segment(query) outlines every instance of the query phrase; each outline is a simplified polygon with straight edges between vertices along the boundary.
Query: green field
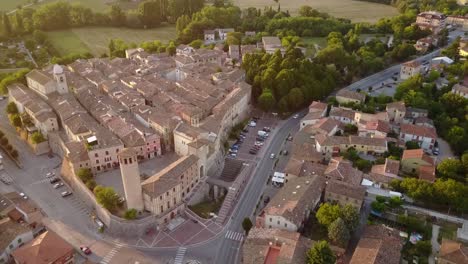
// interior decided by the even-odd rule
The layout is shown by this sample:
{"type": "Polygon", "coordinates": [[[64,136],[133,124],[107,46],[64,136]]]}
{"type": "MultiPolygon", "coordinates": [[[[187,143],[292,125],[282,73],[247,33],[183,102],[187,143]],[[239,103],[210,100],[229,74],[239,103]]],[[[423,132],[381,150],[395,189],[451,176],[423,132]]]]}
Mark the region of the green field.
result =
{"type": "Polygon", "coordinates": [[[62,56],[72,53],[78,53],[91,52],[93,55],[98,56],[108,51],[108,44],[111,39],[121,39],[128,43],[136,43],[138,44],[144,41],[159,40],[164,43],[176,38],[175,27],[171,25],[153,29],[146,30],[140,29],[116,28],[102,27],[94,27],[78,28],[67,30],[48,32],[48,37],[52,44],[62,56]]]}
{"type": "MultiPolygon", "coordinates": [[[[394,16],[398,14],[398,12],[396,8],[386,5],[367,2],[348,0],[290,0],[286,1],[279,1],[282,11],[287,9],[294,15],[299,7],[303,5],[308,5],[320,11],[328,13],[336,17],[346,18],[350,19],[354,22],[375,22],[380,18],[394,16]]],[[[233,3],[243,8],[252,7],[262,8],[266,6],[272,6],[276,9],[277,4],[271,0],[256,0],[252,1],[248,0],[233,0],[233,3]]]]}
{"type": "MultiPolygon", "coordinates": [[[[108,0],[61,0],[70,3],[79,3],[86,7],[90,7],[93,11],[102,12],[107,11],[112,3],[114,2],[120,5],[124,9],[136,8],[139,3],[133,2],[121,2],[117,0],[114,1],[108,0]]],[[[19,5],[24,5],[29,3],[29,0],[0,0],[0,11],[10,11],[14,9],[19,5]]],[[[56,1],[58,0],[39,0],[38,4],[31,6],[32,8],[36,7],[41,4],[56,1]]]]}

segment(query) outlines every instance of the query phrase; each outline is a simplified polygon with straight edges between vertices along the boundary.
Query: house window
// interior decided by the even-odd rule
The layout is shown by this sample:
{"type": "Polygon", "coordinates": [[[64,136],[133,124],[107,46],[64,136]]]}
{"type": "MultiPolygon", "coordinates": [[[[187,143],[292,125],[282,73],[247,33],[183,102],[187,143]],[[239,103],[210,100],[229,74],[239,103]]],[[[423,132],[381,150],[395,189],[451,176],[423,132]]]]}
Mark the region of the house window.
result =
{"type": "Polygon", "coordinates": [[[272,222],[272,218],[268,219],[271,221],[269,222],[272,222]]]}
{"type": "Polygon", "coordinates": [[[98,157],[98,153],[95,153],[95,157],[98,157]]]}
{"type": "Polygon", "coordinates": [[[99,160],[96,160],[96,164],[99,164],[99,160]]]}
{"type": "Polygon", "coordinates": [[[163,206],[160,206],[160,212],[162,213],[164,211],[163,206]]]}
{"type": "Polygon", "coordinates": [[[162,198],[164,197],[160,196],[160,200],[164,199],[162,198]]]}
{"type": "Polygon", "coordinates": [[[17,241],[18,244],[21,244],[22,243],[22,239],[20,237],[17,241]]]}
{"type": "Polygon", "coordinates": [[[107,151],[105,151],[105,155],[109,155],[109,152],[107,151]]]}
{"type": "Polygon", "coordinates": [[[287,227],[287,223],[286,224],[285,222],[284,227],[287,227]]]}
{"type": "Polygon", "coordinates": [[[175,188],[173,188],[173,192],[175,192],[175,188]]]}
{"type": "Polygon", "coordinates": [[[280,221],[278,219],[277,224],[280,225],[280,221]]]}
{"type": "Polygon", "coordinates": [[[167,191],[166,196],[169,196],[169,192],[168,193],[167,191]]]}

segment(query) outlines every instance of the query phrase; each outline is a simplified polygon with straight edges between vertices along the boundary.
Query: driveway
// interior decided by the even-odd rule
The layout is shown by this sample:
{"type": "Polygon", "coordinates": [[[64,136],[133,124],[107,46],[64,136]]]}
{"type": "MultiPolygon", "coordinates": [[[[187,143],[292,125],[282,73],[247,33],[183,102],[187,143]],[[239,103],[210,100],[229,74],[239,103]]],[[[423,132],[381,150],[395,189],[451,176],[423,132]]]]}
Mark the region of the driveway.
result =
{"type": "Polygon", "coordinates": [[[437,140],[439,149],[439,155],[438,155],[436,160],[437,162],[438,163],[443,160],[447,158],[452,158],[456,157],[453,153],[451,149],[449,144],[443,139],[442,138],[438,138],[437,140]]]}

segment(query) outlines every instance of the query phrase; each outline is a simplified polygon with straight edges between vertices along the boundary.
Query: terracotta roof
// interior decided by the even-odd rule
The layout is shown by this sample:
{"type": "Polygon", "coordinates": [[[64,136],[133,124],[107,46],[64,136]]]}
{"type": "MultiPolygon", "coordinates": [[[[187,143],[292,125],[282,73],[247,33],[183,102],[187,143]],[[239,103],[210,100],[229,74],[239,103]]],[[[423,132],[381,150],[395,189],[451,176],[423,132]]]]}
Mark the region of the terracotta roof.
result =
{"type": "Polygon", "coordinates": [[[450,263],[459,264],[464,264],[468,263],[468,248],[459,243],[458,242],[446,239],[442,239],[442,242],[441,247],[439,253],[439,259],[444,259],[442,260],[450,261],[450,263]]]}
{"type": "Polygon", "coordinates": [[[319,101],[313,101],[309,107],[309,112],[315,112],[317,111],[322,112],[326,110],[328,106],[327,104],[319,101]]]}
{"type": "Polygon", "coordinates": [[[415,68],[421,66],[421,63],[418,61],[412,60],[414,61],[411,61],[403,63],[403,66],[408,67],[415,68]]]}
{"type": "Polygon", "coordinates": [[[400,101],[396,102],[388,103],[386,107],[387,111],[391,109],[395,109],[401,112],[407,111],[406,110],[405,103],[403,101],[400,101]]]}
{"type": "Polygon", "coordinates": [[[343,117],[347,118],[351,120],[354,120],[356,112],[354,110],[350,110],[338,107],[332,107],[329,114],[330,117],[343,117]]]}
{"type": "Polygon", "coordinates": [[[437,133],[435,129],[435,128],[425,126],[421,126],[410,124],[401,124],[401,127],[400,134],[406,134],[424,137],[433,138],[433,139],[437,138],[437,133]]]}
{"type": "Polygon", "coordinates": [[[427,153],[426,155],[422,149],[413,149],[411,150],[404,150],[402,157],[402,160],[409,159],[419,159],[423,160],[429,164],[434,165],[435,163],[434,159],[427,155],[427,153]]]}
{"type": "Polygon", "coordinates": [[[35,69],[36,70],[33,70],[27,74],[26,73],[26,77],[31,79],[37,82],[42,85],[44,85],[51,81],[53,81],[53,79],[43,72],[35,69]]]}
{"type": "Polygon", "coordinates": [[[432,183],[434,182],[436,178],[435,173],[436,167],[433,165],[424,165],[419,167],[419,179],[427,181],[432,183]]]}
{"type": "Polygon", "coordinates": [[[336,180],[332,180],[330,181],[329,181],[326,188],[326,192],[332,193],[348,197],[359,200],[363,200],[365,195],[366,191],[365,187],[358,185],[354,185],[344,182],[336,180]]]}
{"type": "Polygon", "coordinates": [[[349,161],[343,160],[332,159],[328,165],[327,169],[325,171],[325,175],[327,179],[342,181],[348,183],[352,185],[359,186],[362,180],[363,174],[360,170],[353,168],[351,163],[349,161]]]}
{"type": "Polygon", "coordinates": [[[250,230],[250,232],[245,241],[243,249],[243,263],[248,264],[256,264],[260,263],[267,264],[288,264],[305,263],[307,250],[313,242],[307,238],[301,237],[299,233],[278,229],[254,228],[250,230]]]}
{"type": "Polygon", "coordinates": [[[324,185],[324,178],[318,175],[310,175],[289,179],[288,181],[272,198],[264,210],[265,214],[272,215],[281,216],[299,226],[300,226],[303,219],[305,210],[317,206],[314,203],[320,199],[324,185]]]}
{"type": "Polygon", "coordinates": [[[36,237],[33,241],[26,244],[12,252],[12,255],[16,262],[20,264],[44,264],[53,263],[62,257],[74,251],[73,247],[69,244],[63,239],[52,231],[48,231],[36,237]]]}
{"type": "Polygon", "coordinates": [[[452,87],[452,91],[464,93],[464,94],[468,94],[468,87],[464,85],[458,84],[456,84],[452,87]]]}
{"type": "Polygon", "coordinates": [[[349,139],[349,144],[354,145],[363,145],[368,146],[385,147],[386,149],[387,145],[387,140],[384,138],[376,138],[364,137],[354,136],[350,136],[349,139]]]}
{"type": "MultiPolygon", "coordinates": [[[[194,155],[190,155],[182,157],[146,180],[142,184],[143,191],[151,197],[155,197],[173,188],[183,181],[180,176],[193,166],[198,164],[198,157],[194,155]]],[[[198,170],[198,166],[196,169],[198,170]]]]}
{"type": "Polygon", "coordinates": [[[5,218],[1,220],[0,221],[0,252],[3,252],[10,243],[18,236],[27,232],[31,232],[31,229],[26,226],[25,224],[20,224],[9,219],[9,218],[5,218]]]}
{"type": "Polygon", "coordinates": [[[353,254],[350,264],[399,264],[400,262],[402,246],[403,246],[397,230],[387,228],[382,225],[372,225],[366,227],[353,254]]]}
{"type": "Polygon", "coordinates": [[[341,97],[348,98],[361,101],[362,102],[364,101],[366,96],[365,94],[352,91],[347,90],[345,89],[340,89],[336,95],[338,98],[338,96],[341,97]]]}

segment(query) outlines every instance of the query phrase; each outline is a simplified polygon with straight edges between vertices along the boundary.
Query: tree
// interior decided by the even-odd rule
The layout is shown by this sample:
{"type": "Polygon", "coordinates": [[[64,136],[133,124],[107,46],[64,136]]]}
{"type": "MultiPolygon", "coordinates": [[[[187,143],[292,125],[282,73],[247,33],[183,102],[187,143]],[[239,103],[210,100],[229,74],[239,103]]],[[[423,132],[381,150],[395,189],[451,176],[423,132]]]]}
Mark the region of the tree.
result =
{"type": "Polygon", "coordinates": [[[20,33],[20,34],[24,32],[23,18],[21,10],[17,10],[16,14],[15,12],[16,26],[16,32],[20,33]]]}
{"type": "Polygon", "coordinates": [[[31,52],[35,50],[36,46],[36,44],[34,40],[30,39],[26,40],[24,45],[25,45],[26,48],[31,51],[31,52]]]}
{"type": "Polygon", "coordinates": [[[77,172],[77,176],[85,183],[93,179],[93,175],[90,169],[88,168],[80,168],[77,172]]]}
{"type": "Polygon", "coordinates": [[[339,218],[341,214],[339,205],[333,205],[329,203],[325,203],[320,206],[320,207],[316,214],[316,217],[319,223],[327,227],[338,218],[339,218]]]}
{"type": "Polygon", "coordinates": [[[405,143],[406,147],[408,150],[415,149],[419,149],[420,147],[419,143],[416,141],[409,141],[405,143]]]}
{"type": "Polygon", "coordinates": [[[18,109],[15,103],[13,102],[9,102],[6,108],[7,115],[8,114],[18,114],[18,109]]]}
{"type": "Polygon", "coordinates": [[[38,144],[47,140],[45,138],[43,135],[40,131],[37,131],[35,132],[31,135],[31,140],[34,144],[38,144]]]}
{"type": "Polygon", "coordinates": [[[10,155],[15,159],[17,159],[19,155],[18,151],[14,149],[10,152],[10,155]]]}
{"type": "Polygon", "coordinates": [[[341,217],[344,221],[350,232],[352,232],[358,227],[359,223],[359,214],[355,207],[349,204],[347,204],[343,207],[342,208],[341,213],[341,217]]]}
{"type": "Polygon", "coordinates": [[[0,145],[5,146],[7,145],[9,141],[8,140],[6,137],[2,137],[1,139],[0,137],[0,145]]]}
{"type": "Polygon", "coordinates": [[[160,2],[158,1],[146,0],[148,1],[141,2],[138,7],[139,17],[140,20],[142,24],[145,28],[148,27],[152,28],[159,25],[161,21],[161,9],[160,2]]]}
{"type": "Polygon", "coordinates": [[[175,55],[176,53],[176,47],[173,41],[172,40],[166,48],[166,52],[171,56],[175,55]]]}
{"type": "Polygon", "coordinates": [[[119,26],[124,26],[126,23],[126,15],[124,11],[117,5],[112,5],[109,14],[110,22],[112,26],[121,27],[119,26]]]}
{"type": "Polygon", "coordinates": [[[43,31],[39,30],[35,30],[33,33],[33,37],[35,41],[39,44],[44,44],[47,38],[47,36],[43,31]]]}
{"type": "Polygon", "coordinates": [[[12,32],[12,29],[9,17],[8,16],[6,13],[3,13],[2,23],[3,25],[3,31],[6,36],[11,36],[12,32]]]}
{"type": "Polygon", "coordinates": [[[13,126],[18,128],[22,127],[22,123],[21,118],[19,115],[20,114],[13,114],[9,116],[10,121],[13,126]]]}
{"type": "Polygon", "coordinates": [[[85,184],[89,190],[92,190],[90,191],[94,190],[94,189],[97,185],[96,181],[94,179],[90,179],[92,180],[87,180],[89,181],[85,182],[85,184]]]}
{"type": "Polygon", "coordinates": [[[321,241],[314,243],[307,253],[307,264],[334,264],[336,260],[336,258],[327,241],[321,240],[321,241]]]}
{"type": "Polygon", "coordinates": [[[137,214],[137,210],[132,208],[133,209],[128,209],[124,214],[124,218],[128,220],[132,220],[136,218],[137,214]]]}
{"type": "Polygon", "coordinates": [[[328,236],[331,241],[343,247],[345,247],[347,244],[350,238],[350,232],[342,218],[338,218],[330,224],[328,228],[328,236]]]}
{"type": "Polygon", "coordinates": [[[449,158],[442,160],[437,166],[437,168],[438,176],[442,178],[448,179],[452,179],[464,181],[464,177],[463,172],[464,172],[462,164],[459,159],[453,158],[449,158]]]}
{"type": "Polygon", "coordinates": [[[262,93],[258,99],[258,102],[261,109],[265,111],[269,111],[273,109],[273,107],[276,105],[276,101],[270,89],[265,89],[262,93]]]}
{"type": "Polygon", "coordinates": [[[97,202],[110,211],[113,211],[116,207],[118,203],[119,196],[116,194],[115,190],[111,187],[104,187],[99,185],[95,187],[93,191],[96,197],[97,202]]]}
{"type": "Polygon", "coordinates": [[[300,108],[304,103],[304,95],[300,89],[298,88],[294,88],[290,90],[288,96],[289,109],[294,110],[300,108]]]}
{"type": "Polygon", "coordinates": [[[247,236],[250,230],[253,226],[252,222],[251,222],[250,218],[247,217],[243,219],[242,226],[246,234],[247,236]]]}

